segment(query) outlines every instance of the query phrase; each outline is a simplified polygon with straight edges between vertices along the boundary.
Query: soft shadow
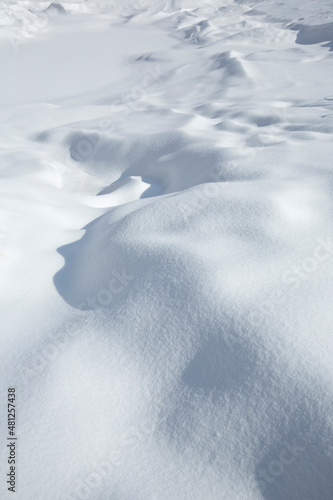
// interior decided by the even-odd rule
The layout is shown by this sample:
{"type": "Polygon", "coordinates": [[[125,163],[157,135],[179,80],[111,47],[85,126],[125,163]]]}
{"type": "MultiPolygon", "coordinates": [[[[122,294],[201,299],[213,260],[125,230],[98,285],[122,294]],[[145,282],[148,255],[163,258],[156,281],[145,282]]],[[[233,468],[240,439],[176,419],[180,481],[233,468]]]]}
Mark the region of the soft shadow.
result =
{"type": "Polygon", "coordinates": [[[289,432],[274,445],[270,449],[258,466],[256,472],[256,478],[263,496],[264,500],[333,500],[333,458],[330,454],[329,447],[333,441],[331,432],[327,431],[319,416],[312,418],[303,403],[299,412],[293,417],[289,432]]]}
{"type": "Polygon", "coordinates": [[[327,42],[323,47],[330,47],[330,50],[333,50],[333,22],[321,25],[310,26],[296,25],[291,29],[300,29],[297,35],[296,42],[298,44],[307,45],[320,43],[327,42]]]}
{"type": "Polygon", "coordinates": [[[196,354],[185,370],[182,377],[184,383],[193,389],[202,389],[210,391],[214,389],[221,390],[235,390],[243,384],[255,367],[256,361],[254,354],[243,345],[239,344],[237,346],[233,345],[221,336],[216,335],[207,340],[196,354]]]}
{"type": "Polygon", "coordinates": [[[127,250],[123,248],[123,244],[117,238],[115,227],[109,223],[108,214],[98,218],[86,226],[84,236],[79,240],[61,247],[56,251],[65,258],[64,267],[54,275],[54,284],[59,294],[70,306],[82,310],[94,310],[104,308],[112,308],[120,303],[127,295],[132,286],[134,278],[133,265],[127,250]]]}

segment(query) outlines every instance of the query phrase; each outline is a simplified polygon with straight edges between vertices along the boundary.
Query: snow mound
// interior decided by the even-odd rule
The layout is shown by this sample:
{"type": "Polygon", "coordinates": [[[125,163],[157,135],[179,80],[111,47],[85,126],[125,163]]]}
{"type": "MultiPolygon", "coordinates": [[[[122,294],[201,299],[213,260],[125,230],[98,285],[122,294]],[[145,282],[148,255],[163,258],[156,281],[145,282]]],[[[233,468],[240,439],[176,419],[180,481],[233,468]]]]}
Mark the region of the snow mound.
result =
{"type": "MultiPolygon", "coordinates": [[[[5,0],[0,10],[0,63],[5,70],[0,81],[0,180],[0,252],[3,343],[0,350],[2,390],[17,388],[19,461],[16,498],[20,500],[175,500],[333,500],[332,354],[333,230],[332,173],[333,89],[331,0],[269,0],[260,3],[250,0],[125,0],[62,1],[57,3],[5,0]]],[[[4,479],[0,484],[1,498],[11,497],[4,479]]],[[[1,417],[6,421],[6,406],[1,405],[1,417]]],[[[8,465],[3,448],[2,463],[8,465]]]]}
{"type": "Polygon", "coordinates": [[[52,17],[58,14],[64,14],[66,13],[66,9],[61,4],[54,2],[52,2],[43,12],[52,17]]]}

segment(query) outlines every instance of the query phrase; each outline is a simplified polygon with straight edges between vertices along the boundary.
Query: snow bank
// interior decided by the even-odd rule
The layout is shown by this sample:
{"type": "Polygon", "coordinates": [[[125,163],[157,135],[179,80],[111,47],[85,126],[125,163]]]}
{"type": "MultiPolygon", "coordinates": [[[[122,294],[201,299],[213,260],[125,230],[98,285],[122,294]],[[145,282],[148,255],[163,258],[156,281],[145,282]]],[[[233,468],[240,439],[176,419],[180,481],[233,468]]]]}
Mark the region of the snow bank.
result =
{"type": "MultiPolygon", "coordinates": [[[[41,2],[7,0],[1,7],[0,61],[4,71],[0,82],[1,178],[0,252],[3,337],[1,351],[2,392],[15,385],[18,396],[18,499],[165,500],[331,500],[333,494],[332,469],[332,321],[331,306],[333,262],[332,147],[332,18],[329,1],[199,1],[176,0],[41,2]]],[[[2,477],[1,498],[11,497],[2,477]]],[[[5,445],[0,458],[6,471],[5,445]]]]}

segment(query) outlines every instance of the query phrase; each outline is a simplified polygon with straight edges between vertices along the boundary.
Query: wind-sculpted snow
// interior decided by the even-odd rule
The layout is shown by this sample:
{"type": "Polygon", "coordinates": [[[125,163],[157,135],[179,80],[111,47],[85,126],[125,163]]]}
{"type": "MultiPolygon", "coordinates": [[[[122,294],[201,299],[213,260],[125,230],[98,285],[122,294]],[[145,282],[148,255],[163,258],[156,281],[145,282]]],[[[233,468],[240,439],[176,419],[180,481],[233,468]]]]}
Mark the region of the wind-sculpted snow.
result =
{"type": "Polygon", "coordinates": [[[322,25],[314,26],[300,26],[300,30],[296,39],[297,43],[306,45],[311,44],[315,44],[325,42],[331,42],[326,45],[332,48],[333,40],[333,22],[322,25]]]}
{"type": "MultiPolygon", "coordinates": [[[[332,160],[333,104],[332,23],[331,0],[265,0],[156,0],[7,1],[0,5],[0,83],[1,179],[0,248],[2,321],[1,374],[3,392],[14,385],[18,395],[18,500],[329,500],[333,499],[332,380],[332,307],[333,241],[332,160]]],[[[0,498],[11,498],[3,475],[0,498]]],[[[1,458],[7,468],[4,445],[1,458]]]]}

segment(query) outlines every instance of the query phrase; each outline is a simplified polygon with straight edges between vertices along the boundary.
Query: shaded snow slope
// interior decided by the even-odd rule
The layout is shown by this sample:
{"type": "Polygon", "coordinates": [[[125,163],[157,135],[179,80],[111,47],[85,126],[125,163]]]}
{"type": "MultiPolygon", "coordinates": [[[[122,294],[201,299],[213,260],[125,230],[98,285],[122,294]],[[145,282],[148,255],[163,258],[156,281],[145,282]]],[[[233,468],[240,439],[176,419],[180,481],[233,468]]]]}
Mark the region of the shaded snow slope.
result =
{"type": "MultiPolygon", "coordinates": [[[[0,81],[0,209],[0,250],[2,323],[1,372],[3,399],[9,386],[15,386],[18,394],[18,478],[16,498],[20,500],[329,500],[333,499],[332,380],[333,205],[332,200],[333,65],[331,1],[176,0],[32,2],[7,0],[0,5],[0,62],[4,73],[0,81]]],[[[1,450],[1,470],[8,470],[5,444],[1,450]]],[[[0,498],[11,498],[2,475],[0,498]]]]}

